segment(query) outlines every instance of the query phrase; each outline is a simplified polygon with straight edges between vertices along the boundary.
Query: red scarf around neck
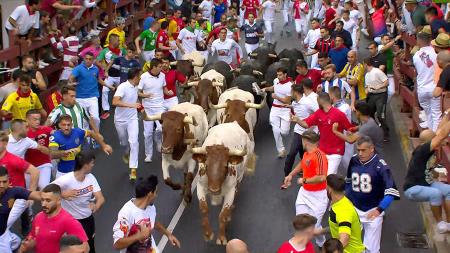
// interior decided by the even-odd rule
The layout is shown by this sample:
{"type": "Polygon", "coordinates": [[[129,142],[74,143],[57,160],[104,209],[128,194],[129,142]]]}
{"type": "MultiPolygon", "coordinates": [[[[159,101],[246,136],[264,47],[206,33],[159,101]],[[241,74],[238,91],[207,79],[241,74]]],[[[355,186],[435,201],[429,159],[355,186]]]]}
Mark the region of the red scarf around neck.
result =
{"type": "Polygon", "coordinates": [[[20,98],[26,98],[31,96],[31,88],[28,92],[24,93],[19,89],[21,88],[18,88],[16,92],[18,95],[17,99],[16,97],[17,102],[20,98]]]}
{"type": "Polygon", "coordinates": [[[121,56],[121,52],[120,48],[113,48],[110,46],[108,47],[111,52],[118,56],[121,56]]]}

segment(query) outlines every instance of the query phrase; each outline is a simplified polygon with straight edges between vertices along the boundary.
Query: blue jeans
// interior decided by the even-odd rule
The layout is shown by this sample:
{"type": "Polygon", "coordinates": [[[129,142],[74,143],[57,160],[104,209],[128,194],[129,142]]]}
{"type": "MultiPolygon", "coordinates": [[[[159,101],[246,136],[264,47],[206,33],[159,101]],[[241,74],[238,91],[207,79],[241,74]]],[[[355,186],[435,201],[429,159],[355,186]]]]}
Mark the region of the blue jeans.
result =
{"type": "Polygon", "coordinates": [[[408,189],[404,192],[405,196],[410,200],[414,201],[421,202],[429,201],[432,206],[438,206],[442,205],[443,199],[450,200],[450,185],[439,182],[435,182],[428,186],[421,186],[417,185],[412,187],[408,189]]]}

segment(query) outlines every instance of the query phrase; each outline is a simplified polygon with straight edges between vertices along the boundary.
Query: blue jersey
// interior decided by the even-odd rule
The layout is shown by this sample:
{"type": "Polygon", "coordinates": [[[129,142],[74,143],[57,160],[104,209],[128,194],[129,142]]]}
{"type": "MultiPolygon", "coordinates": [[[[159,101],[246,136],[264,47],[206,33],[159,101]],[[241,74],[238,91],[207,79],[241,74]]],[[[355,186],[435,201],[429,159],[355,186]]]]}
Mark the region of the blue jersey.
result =
{"type": "Polygon", "coordinates": [[[4,193],[0,196],[0,235],[1,235],[6,231],[7,227],[7,221],[12,208],[16,199],[21,199],[28,200],[30,193],[31,192],[26,189],[21,187],[11,187],[6,189],[4,193]]]}
{"type": "Polygon", "coordinates": [[[386,197],[393,199],[399,199],[400,195],[393,178],[389,167],[384,160],[375,154],[370,160],[364,163],[360,161],[357,155],[354,155],[351,160],[348,168],[346,182],[346,195],[352,202],[356,208],[362,211],[367,211],[374,208],[379,207],[383,210],[388,207],[380,204],[386,197]]]}
{"type": "Polygon", "coordinates": [[[128,73],[130,69],[137,68],[141,69],[140,63],[136,60],[135,59],[127,60],[124,56],[115,58],[111,67],[112,68],[114,68],[120,71],[120,83],[122,83],[128,80],[128,73]]]}
{"type": "Polygon", "coordinates": [[[58,165],[58,171],[64,173],[73,172],[75,165],[75,157],[81,150],[81,145],[83,144],[88,133],[88,131],[78,128],[73,128],[70,134],[66,135],[60,130],[55,131],[49,140],[49,147],[56,147],[60,150],[67,150],[75,148],[77,149],[77,152],[74,152],[65,157],[60,158],[58,165]]]}

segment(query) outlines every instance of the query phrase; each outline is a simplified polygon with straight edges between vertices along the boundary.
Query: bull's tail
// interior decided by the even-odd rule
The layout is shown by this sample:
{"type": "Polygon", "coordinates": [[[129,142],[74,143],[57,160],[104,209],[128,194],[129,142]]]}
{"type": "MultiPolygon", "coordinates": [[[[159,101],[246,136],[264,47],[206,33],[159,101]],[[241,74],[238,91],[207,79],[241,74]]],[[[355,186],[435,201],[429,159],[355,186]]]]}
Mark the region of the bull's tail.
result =
{"type": "Polygon", "coordinates": [[[245,174],[248,175],[254,175],[256,168],[256,164],[257,156],[253,153],[252,153],[248,155],[247,156],[245,167],[245,174]]]}

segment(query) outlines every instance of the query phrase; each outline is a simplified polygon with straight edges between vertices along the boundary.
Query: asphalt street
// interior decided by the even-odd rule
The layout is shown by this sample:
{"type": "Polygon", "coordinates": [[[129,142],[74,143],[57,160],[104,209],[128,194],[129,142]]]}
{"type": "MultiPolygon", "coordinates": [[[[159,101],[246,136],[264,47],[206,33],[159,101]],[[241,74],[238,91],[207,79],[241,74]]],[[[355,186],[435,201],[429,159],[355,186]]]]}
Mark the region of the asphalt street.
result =
{"type": "MultiPolygon", "coordinates": [[[[291,221],[295,214],[294,203],[298,189],[296,185],[284,191],[279,189],[283,176],[284,159],[277,159],[274,141],[268,119],[268,111],[267,107],[262,110],[255,134],[256,145],[255,150],[258,157],[255,175],[245,177],[235,200],[235,207],[227,233],[228,239],[239,238],[247,242],[252,252],[264,253],[275,252],[284,240],[289,239],[293,232],[291,221]]],[[[133,195],[133,186],[128,179],[128,169],[121,159],[122,151],[119,146],[112,116],[107,120],[102,122],[102,132],[106,140],[114,149],[114,155],[108,156],[99,153],[94,171],[107,202],[95,216],[96,222],[96,252],[115,252],[112,247],[112,228],[119,210],[133,195]]],[[[431,252],[430,250],[423,250],[400,248],[396,242],[396,232],[410,232],[423,233],[424,229],[417,205],[403,199],[393,203],[385,218],[383,229],[382,244],[382,252],[408,253],[431,252]]],[[[207,243],[203,240],[198,202],[195,191],[192,203],[186,207],[174,229],[174,234],[181,240],[182,249],[176,249],[169,244],[163,249],[163,253],[208,253],[225,252],[224,247],[216,246],[214,240],[207,243]]],[[[156,174],[160,180],[158,197],[155,204],[158,212],[157,219],[167,226],[171,221],[181,202],[180,192],[172,190],[162,182],[161,160],[159,154],[155,154],[152,163],[144,163],[144,139],[141,132],[140,139],[140,156],[138,173],[141,177],[156,174]]],[[[406,170],[398,137],[393,129],[391,141],[385,145],[386,160],[391,167],[398,187],[401,188],[406,170]]],[[[296,36],[280,38],[279,33],[281,27],[278,21],[276,27],[277,48],[278,52],[287,47],[299,46],[296,36]]],[[[209,217],[216,236],[218,229],[217,221],[220,207],[211,207],[209,217]]],[[[171,170],[172,175],[175,180],[181,181],[183,173],[179,171],[171,170]]],[[[160,242],[161,236],[157,232],[154,234],[156,242],[160,242]]],[[[289,139],[284,145],[290,145],[289,139]]]]}

